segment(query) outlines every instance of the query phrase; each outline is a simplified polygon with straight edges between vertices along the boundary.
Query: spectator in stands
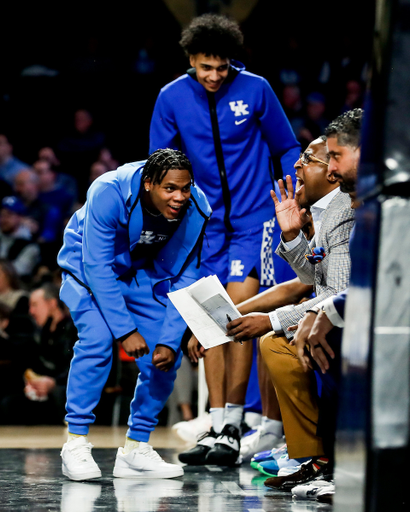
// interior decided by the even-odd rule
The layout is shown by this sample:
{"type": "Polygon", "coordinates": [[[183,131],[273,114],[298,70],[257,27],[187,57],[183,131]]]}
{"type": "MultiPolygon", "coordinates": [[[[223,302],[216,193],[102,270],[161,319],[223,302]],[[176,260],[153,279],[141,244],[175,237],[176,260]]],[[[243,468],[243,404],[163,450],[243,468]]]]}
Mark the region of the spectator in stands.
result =
{"type": "Polygon", "coordinates": [[[104,162],[108,168],[108,170],[114,170],[118,168],[119,166],[119,162],[114,158],[110,149],[106,147],[105,147],[100,150],[100,152],[98,158],[99,163],[100,162],[104,162]]]}
{"type": "Polygon", "coordinates": [[[345,94],[343,106],[341,110],[341,114],[355,108],[362,108],[364,99],[363,96],[364,91],[363,88],[363,84],[358,80],[351,79],[347,81],[345,88],[345,94]]]}
{"type": "Polygon", "coordinates": [[[18,276],[12,263],[6,259],[0,257],[0,302],[4,304],[11,309],[11,313],[15,312],[18,313],[28,313],[28,293],[20,287],[18,276]]]}
{"type": "Polygon", "coordinates": [[[26,279],[30,279],[35,268],[40,261],[40,250],[38,245],[31,240],[31,233],[23,221],[25,213],[25,208],[21,201],[15,196],[8,196],[2,200],[0,212],[0,257],[11,261],[19,277],[26,279]]]}
{"type": "Polygon", "coordinates": [[[76,181],[74,177],[61,171],[61,164],[53,148],[47,146],[41,148],[38,152],[38,160],[47,160],[52,168],[57,174],[57,178],[56,183],[59,188],[64,188],[68,193],[74,197],[75,202],[79,201],[78,200],[78,186],[76,181]]]}
{"type": "Polygon", "coordinates": [[[14,190],[25,206],[25,223],[28,227],[34,240],[40,243],[49,243],[59,241],[62,234],[63,224],[62,218],[63,218],[61,210],[53,206],[45,204],[40,198],[39,177],[33,169],[27,169],[19,172],[15,177],[14,182],[14,190]]]}
{"type": "Polygon", "coordinates": [[[25,385],[24,390],[10,395],[3,400],[1,406],[1,412],[8,420],[9,424],[62,424],[65,412],[65,391],[69,367],[72,356],[72,350],[77,337],[77,332],[64,304],[59,300],[59,288],[51,283],[46,283],[31,293],[30,300],[30,314],[38,328],[35,345],[30,363],[30,367],[25,369],[24,376],[25,385]]]}
{"type": "Polygon", "coordinates": [[[53,148],[46,146],[39,149],[38,154],[38,159],[41,160],[47,160],[54,169],[59,170],[60,165],[61,165],[59,160],[57,157],[55,152],[53,148]]]}
{"type": "Polygon", "coordinates": [[[74,114],[74,123],[72,131],[60,141],[57,147],[58,155],[61,161],[62,171],[73,176],[77,179],[80,197],[83,197],[88,187],[88,182],[87,178],[89,169],[92,163],[97,160],[99,152],[105,145],[105,134],[95,129],[94,118],[90,111],[83,109],[78,109],[74,114]]]}
{"type": "Polygon", "coordinates": [[[319,137],[324,131],[329,121],[324,117],[326,108],[326,103],[324,95],[318,92],[313,92],[306,97],[306,104],[305,115],[303,116],[301,125],[296,133],[297,137],[303,148],[307,147],[308,144],[319,137]]]}
{"type": "Polygon", "coordinates": [[[28,164],[24,163],[13,155],[13,147],[9,141],[8,137],[4,134],[0,133],[0,179],[5,181],[11,185],[13,184],[13,180],[16,174],[22,169],[29,168],[28,164]]]}
{"type": "Polygon", "coordinates": [[[51,165],[48,160],[40,159],[33,164],[33,168],[38,178],[38,187],[39,193],[38,198],[40,202],[60,210],[63,219],[67,219],[71,216],[75,200],[75,197],[65,188],[58,184],[58,174],[51,165]]]}
{"type": "Polygon", "coordinates": [[[110,170],[106,163],[103,161],[96,161],[91,165],[89,175],[89,184],[90,184],[97,179],[97,178],[110,170]]]}

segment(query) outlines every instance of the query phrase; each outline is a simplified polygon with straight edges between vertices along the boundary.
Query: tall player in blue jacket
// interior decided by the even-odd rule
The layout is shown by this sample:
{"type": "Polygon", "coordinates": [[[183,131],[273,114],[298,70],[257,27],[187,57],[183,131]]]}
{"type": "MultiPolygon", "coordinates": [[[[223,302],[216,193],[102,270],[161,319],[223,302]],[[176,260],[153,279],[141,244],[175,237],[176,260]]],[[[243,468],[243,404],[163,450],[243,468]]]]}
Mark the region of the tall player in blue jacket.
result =
{"type": "MultiPolygon", "coordinates": [[[[267,286],[275,285],[272,260],[266,262],[265,251],[269,249],[274,211],[269,192],[273,187],[274,166],[281,167],[283,173],[294,175],[293,164],[299,157],[300,148],[282,108],[269,83],[263,78],[246,71],[240,62],[232,60],[242,48],[243,36],[237,23],[223,16],[207,14],[194,19],[183,32],[180,44],[189,58],[192,68],[187,73],[163,88],[158,96],[152,117],[150,133],[150,152],[165,146],[183,150],[192,162],[195,178],[207,197],[213,210],[213,216],[207,228],[207,240],[203,248],[202,275],[217,274],[235,303],[242,302],[259,292],[261,283],[267,286]]],[[[240,347],[228,344],[207,351],[205,362],[206,377],[209,390],[213,431],[192,451],[180,455],[180,461],[192,464],[229,464],[235,461],[239,453],[239,430],[252,358],[252,344],[240,347]]],[[[197,343],[195,339],[191,339],[190,344],[197,343]]]]}
{"type": "Polygon", "coordinates": [[[186,325],[167,297],[167,292],[190,285],[198,279],[201,247],[206,224],[211,212],[208,202],[201,190],[194,185],[192,167],[185,155],[179,151],[165,149],[156,151],[145,161],[125,165],[98,178],[90,187],[85,205],[70,218],[64,234],[64,244],[58,256],[58,262],[63,271],[63,280],[60,295],[68,307],[78,331],[79,339],[75,346],[67,386],[67,406],[68,440],[62,449],[63,473],[74,481],[101,477],[101,472],[91,455],[92,446],[87,439],[89,426],[95,419],[93,411],[99,401],[111,367],[113,350],[119,340],[128,354],[138,359],[139,375],[128,423],[129,427],[124,448],[118,449],[113,476],[128,478],[171,478],[183,475],[183,469],[177,465],[165,463],[147,442],[157,423],[157,417],[171,392],[182,354],[180,344],[186,325]]]}

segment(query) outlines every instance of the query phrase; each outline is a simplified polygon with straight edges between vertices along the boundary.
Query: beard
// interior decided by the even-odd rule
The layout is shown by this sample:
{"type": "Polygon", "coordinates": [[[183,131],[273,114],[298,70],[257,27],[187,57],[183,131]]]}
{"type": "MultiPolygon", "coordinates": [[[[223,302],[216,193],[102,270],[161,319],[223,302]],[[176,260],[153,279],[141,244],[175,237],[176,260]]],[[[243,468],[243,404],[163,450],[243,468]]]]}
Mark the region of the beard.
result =
{"type": "Polygon", "coordinates": [[[356,185],[355,181],[351,180],[345,180],[340,183],[340,190],[344,193],[352,193],[356,191],[356,185]]]}
{"type": "Polygon", "coordinates": [[[334,177],[338,179],[340,184],[340,190],[344,193],[352,193],[356,191],[356,180],[351,178],[352,177],[344,177],[337,173],[333,173],[334,177]]]}

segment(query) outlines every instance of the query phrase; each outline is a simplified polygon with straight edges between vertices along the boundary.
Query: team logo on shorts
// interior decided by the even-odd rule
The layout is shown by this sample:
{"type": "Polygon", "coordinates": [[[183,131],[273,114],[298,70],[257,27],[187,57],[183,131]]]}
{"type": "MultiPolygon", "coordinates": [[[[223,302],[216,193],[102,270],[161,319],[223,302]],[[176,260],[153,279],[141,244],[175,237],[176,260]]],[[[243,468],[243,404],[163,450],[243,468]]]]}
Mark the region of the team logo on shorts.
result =
{"type": "Polygon", "coordinates": [[[230,275],[233,276],[243,276],[243,274],[244,264],[243,266],[241,260],[232,260],[231,263],[231,268],[230,275]]]}

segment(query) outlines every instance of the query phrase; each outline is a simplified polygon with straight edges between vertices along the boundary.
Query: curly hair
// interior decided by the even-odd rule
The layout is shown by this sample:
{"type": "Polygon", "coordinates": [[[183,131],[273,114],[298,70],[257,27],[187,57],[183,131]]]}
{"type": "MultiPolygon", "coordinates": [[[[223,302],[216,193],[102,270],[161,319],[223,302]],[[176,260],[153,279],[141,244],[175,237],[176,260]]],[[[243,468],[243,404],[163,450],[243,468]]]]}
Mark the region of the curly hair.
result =
{"type": "Polygon", "coordinates": [[[328,126],[325,130],[325,135],[328,137],[337,137],[338,144],[342,146],[351,146],[356,148],[360,146],[361,142],[361,129],[364,112],[362,108],[355,108],[339,116],[333,121],[328,126]]]}
{"type": "Polygon", "coordinates": [[[217,56],[223,59],[228,58],[234,58],[238,56],[243,46],[243,35],[237,22],[232,20],[225,16],[213,14],[205,14],[193,19],[189,25],[183,31],[179,43],[187,56],[203,53],[207,56],[217,56]]]}
{"type": "Polygon", "coordinates": [[[142,180],[143,182],[149,179],[154,184],[160,184],[163,180],[169,170],[172,169],[187,170],[191,177],[192,184],[194,184],[194,177],[191,163],[185,154],[180,151],[168,148],[164,149],[158,149],[149,156],[142,172],[142,180]]]}

